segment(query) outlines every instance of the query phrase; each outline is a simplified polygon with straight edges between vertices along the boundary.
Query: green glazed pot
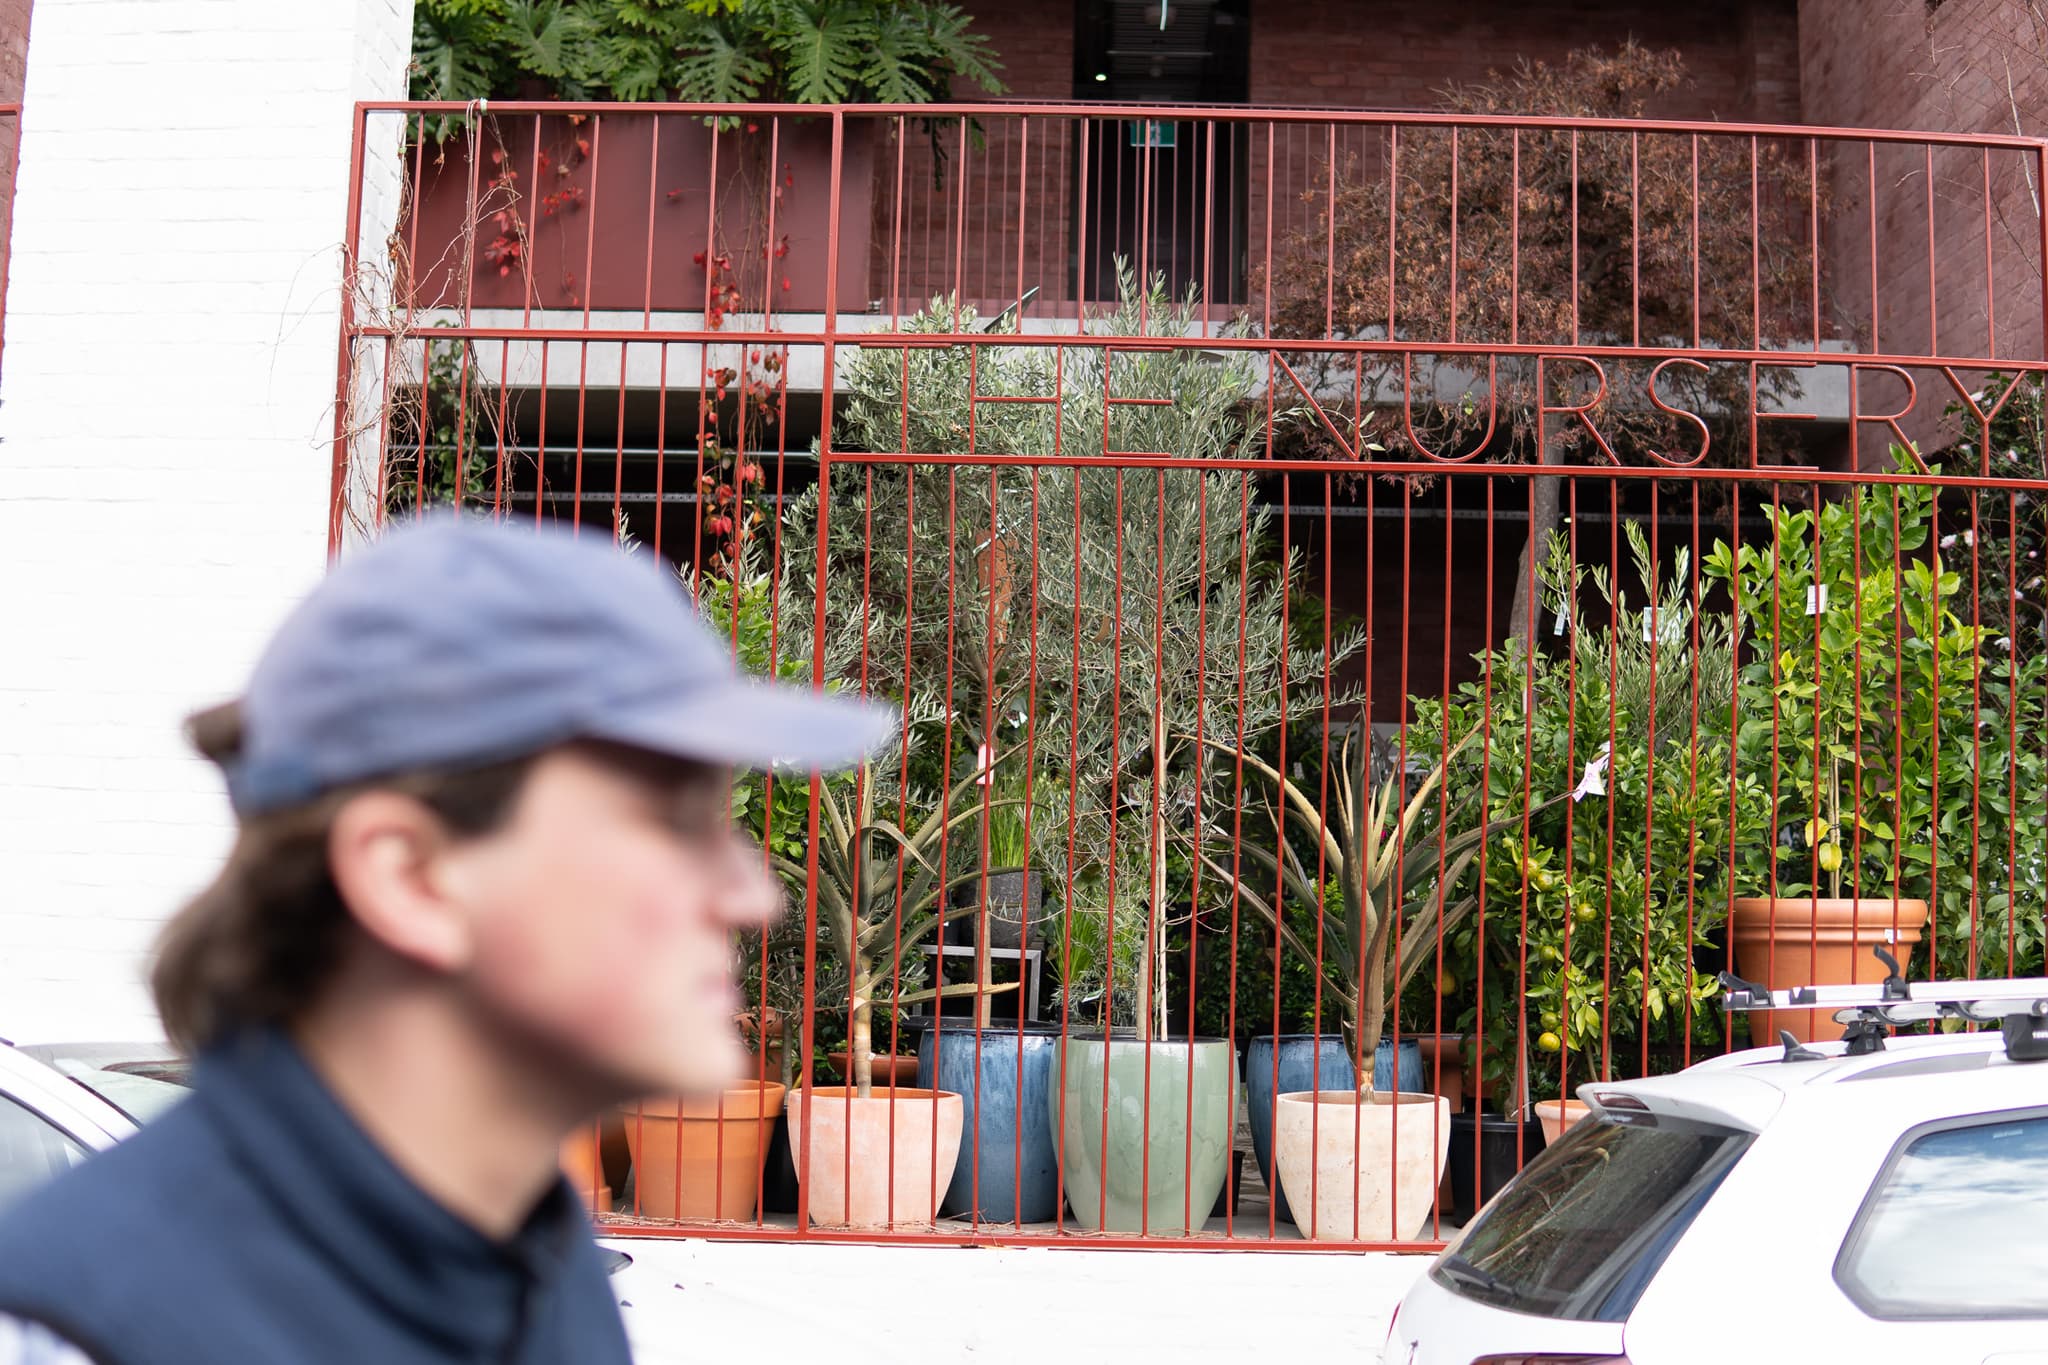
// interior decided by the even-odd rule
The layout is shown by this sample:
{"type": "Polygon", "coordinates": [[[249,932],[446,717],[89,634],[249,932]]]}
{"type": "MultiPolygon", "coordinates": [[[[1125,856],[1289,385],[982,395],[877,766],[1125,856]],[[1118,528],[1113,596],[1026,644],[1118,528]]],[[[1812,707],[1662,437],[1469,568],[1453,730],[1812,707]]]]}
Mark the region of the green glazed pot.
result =
{"type": "Polygon", "coordinates": [[[1202,1228],[1225,1182],[1234,1132],[1237,1078],[1236,1050],[1224,1039],[1160,1040],[1145,1043],[1132,1036],[1064,1038],[1055,1051],[1056,1078],[1048,1116],[1068,1203],[1083,1229],[1161,1235],[1183,1234],[1202,1228]],[[1105,1068],[1107,1072],[1107,1156],[1104,1147],[1105,1068]]]}

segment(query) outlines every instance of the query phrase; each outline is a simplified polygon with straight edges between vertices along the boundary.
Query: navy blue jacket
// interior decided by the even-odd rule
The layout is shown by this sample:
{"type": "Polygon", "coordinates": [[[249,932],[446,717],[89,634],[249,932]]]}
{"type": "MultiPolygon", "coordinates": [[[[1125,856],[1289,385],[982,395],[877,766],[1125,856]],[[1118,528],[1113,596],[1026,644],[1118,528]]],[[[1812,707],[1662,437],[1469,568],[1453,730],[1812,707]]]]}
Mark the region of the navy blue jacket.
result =
{"type": "Polygon", "coordinates": [[[283,1034],[252,1030],[208,1054],[197,1069],[194,1094],[132,1140],[81,1165],[17,1205],[0,1222],[0,1312],[45,1323],[105,1365],[211,1365],[270,1362],[298,1365],[624,1365],[630,1358],[621,1321],[585,1215],[566,1182],[558,1182],[512,1239],[495,1243],[438,1204],[403,1175],[350,1117],[283,1034]]]}

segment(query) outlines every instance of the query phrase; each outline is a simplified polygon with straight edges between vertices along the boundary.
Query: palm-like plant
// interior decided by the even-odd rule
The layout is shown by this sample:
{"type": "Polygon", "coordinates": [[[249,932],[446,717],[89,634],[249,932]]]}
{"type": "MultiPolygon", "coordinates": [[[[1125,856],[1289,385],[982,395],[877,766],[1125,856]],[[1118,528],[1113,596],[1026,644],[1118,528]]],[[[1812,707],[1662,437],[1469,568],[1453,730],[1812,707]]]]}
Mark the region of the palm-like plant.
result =
{"type": "Polygon", "coordinates": [[[1277,832],[1273,850],[1244,839],[1228,867],[1206,848],[1201,860],[1295,952],[1319,967],[1338,996],[1348,1042],[1362,1077],[1382,1038],[1388,1006],[1434,956],[1440,937],[1473,913],[1482,890],[1465,877],[1485,840],[1521,822],[1521,813],[1479,827],[1417,838],[1447,769],[1479,735],[1475,730],[1452,747],[1403,802],[1403,774],[1398,767],[1375,784],[1368,770],[1366,745],[1355,735],[1343,741],[1334,770],[1335,799],[1325,807],[1293,780],[1256,756],[1212,738],[1208,745],[1271,785],[1281,805],[1267,807],[1277,832]],[[1325,919],[1327,900],[1316,876],[1288,836],[1306,836],[1341,895],[1335,924],[1337,951],[1319,954],[1282,912],[1290,899],[1325,919]],[[1276,892],[1270,898],[1252,884],[1245,859],[1267,874],[1259,881],[1276,892]]]}
{"type": "MultiPolygon", "coordinates": [[[[990,800],[977,792],[978,771],[959,781],[937,803],[907,794],[892,803],[877,787],[892,785],[872,763],[843,776],[818,781],[819,834],[816,849],[818,911],[829,942],[847,979],[841,984],[850,1003],[849,1040],[853,1086],[861,1099],[872,1095],[873,1005],[882,997],[894,1008],[955,996],[986,994],[1015,988],[1014,984],[983,985],[980,981],[922,987],[922,960],[903,956],[954,919],[976,912],[976,904],[953,905],[954,893],[984,875],[978,863],[950,872],[941,851],[951,836],[984,818],[986,810],[1016,803],[990,800]],[[912,830],[908,814],[915,809],[925,812],[912,830]],[[899,806],[896,819],[886,812],[890,803],[899,806]]],[[[778,853],[772,858],[779,874],[794,888],[808,884],[808,869],[801,859],[778,853]]]]}

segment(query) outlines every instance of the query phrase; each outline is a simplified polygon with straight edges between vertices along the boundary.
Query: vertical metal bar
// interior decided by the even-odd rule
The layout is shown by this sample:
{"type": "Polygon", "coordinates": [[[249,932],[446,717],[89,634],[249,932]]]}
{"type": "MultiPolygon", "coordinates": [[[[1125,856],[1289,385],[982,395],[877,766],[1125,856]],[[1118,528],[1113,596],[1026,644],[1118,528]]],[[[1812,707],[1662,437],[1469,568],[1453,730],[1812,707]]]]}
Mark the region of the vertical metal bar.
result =
{"type": "Polygon", "coordinates": [[[1923,144],[1923,170],[1926,206],[1927,244],[1927,274],[1929,319],[1928,354],[1939,354],[1940,348],[1938,337],[1937,254],[1935,187],[1932,143],[1923,144]]]}
{"type": "MultiPolygon", "coordinates": [[[[367,108],[358,101],[352,117],[352,142],[342,258],[343,284],[339,302],[337,369],[330,476],[327,554],[331,562],[339,553],[344,528],[351,433],[351,393],[356,351],[355,340],[354,296],[359,259],[361,203],[367,120],[367,108]]],[[[11,262],[11,252],[0,256],[0,318],[4,318],[6,280],[4,270],[11,262]]],[[[387,383],[379,399],[379,428],[386,426],[389,396],[387,343],[387,383]]],[[[17,161],[21,119],[14,117],[17,161]]],[[[383,478],[380,460],[379,484],[383,478]]]]}
{"type": "MultiPolygon", "coordinates": [[[[844,111],[833,110],[828,210],[827,295],[824,325],[821,432],[818,445],[819,485],[814,618],[812,623],[814,688],[823,690],[826,670],[826,594],[829,542],[829,510],[837,330],[837,288],[839,275],[841,182],[844,150],[844,111]]],[[[802,1037],[802,1084],[799,1119],[804,1168],[799,1174],[797,1236],[807,1233],[810,1189],[809,1169],[814,1156],[812,1053],[815,1038],[818,863],[822,785],[818,771],[811,772],[805,902],[804,967],[805,986],[802,1037]]]]}

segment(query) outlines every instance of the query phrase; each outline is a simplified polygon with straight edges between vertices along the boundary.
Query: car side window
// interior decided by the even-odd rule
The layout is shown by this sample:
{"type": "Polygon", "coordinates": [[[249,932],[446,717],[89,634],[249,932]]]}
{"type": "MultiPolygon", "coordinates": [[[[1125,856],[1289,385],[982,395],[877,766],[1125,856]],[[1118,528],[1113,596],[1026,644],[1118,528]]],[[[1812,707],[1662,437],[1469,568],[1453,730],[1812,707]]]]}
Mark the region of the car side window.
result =
{"type": "Polygon", "coordinates": [[[86,1158],[85,1149],[41,1115],[8,1098],[0,1097],[0,1209],[86,1158]]]}
{"type": "Polygon", "coordinates": [[[1902,1139],[1864,1204],[1836,1262],[1836,1280],[1867,1314],[1882,1319],[2048,1317],[2048,1239],[2041,1236],[2042,1209],[2048,1208],[2048,1113],[2034,1111],[1979,1116],[1916,1129],[1902,1139]]]}

